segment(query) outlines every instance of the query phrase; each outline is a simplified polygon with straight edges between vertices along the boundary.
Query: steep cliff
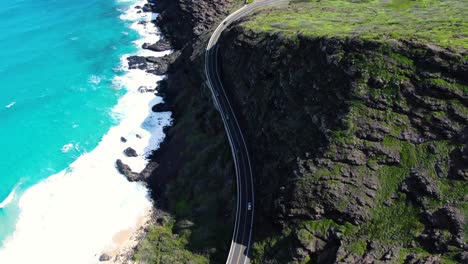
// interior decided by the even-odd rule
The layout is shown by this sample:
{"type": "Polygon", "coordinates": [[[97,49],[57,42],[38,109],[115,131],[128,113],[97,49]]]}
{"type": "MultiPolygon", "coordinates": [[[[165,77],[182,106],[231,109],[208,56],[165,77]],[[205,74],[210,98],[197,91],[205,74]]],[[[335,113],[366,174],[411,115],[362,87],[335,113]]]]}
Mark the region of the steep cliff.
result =
{"type": "Polygon", "coordinates": [[[256,214],[254,257],[258,263],[276,263],[312,261],[322,263],[341,262],[352,263],[382,260],[399,263],[412,253],[429,254],[441,254],[446,260],[466,257],[463,253],[467,248],[465,237],[466,223],[464,219],[468,208],[468,146],[468,66],[466,49],[452,50],[414,41],[394,40],[375,41],[358,38],[310,37],[250,30],[240,25],[231,28],[222,38],[221,55],[223,77],[242,123],[252,155],[255,176],[256,214]]]}
{"type": "Polygon", "coordinates": [[[231,154],[220,116],[213,108],[209,89],[205,86],[203,71],[203,57],[210,30],[228,14],[229,10],[241,2],[232,0],[220,1],[158,0],[148,4],[145,9],[160,13],[155,22],[162,32],[166,40],[170,42],[175,50],[166,72],[167,78],[159,83],[158,94],[163,95],[166,103],[154,106],[153,111],[172,111],[174,120],[172,127],[166,129],[166,138],[161,147],[154,155],[153,159],[158,165],[148,181],[157,207],[165,211],[158,214],[156,223],[139,246],[135,258],[146,263],[224,263],[231,241],[236,200],[235,190],[236,186],[234,170],[231,154]]]}

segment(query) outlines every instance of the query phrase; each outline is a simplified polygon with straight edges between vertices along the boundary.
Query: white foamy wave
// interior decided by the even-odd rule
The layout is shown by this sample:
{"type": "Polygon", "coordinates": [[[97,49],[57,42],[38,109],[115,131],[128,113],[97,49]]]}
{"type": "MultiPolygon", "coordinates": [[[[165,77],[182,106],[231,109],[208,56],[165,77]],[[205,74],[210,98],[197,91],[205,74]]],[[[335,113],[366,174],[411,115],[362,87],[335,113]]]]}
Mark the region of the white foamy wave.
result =
{"type": "MultiPolygon", "coordinates": [[[[116,246],[113,238],[121,231],[134,227],[139,219],[152,204],[147,195],[148,190],[142,184],[128,182],[126,178],[117,172],[114,164],[118,158],[130,166],[133,171],[140,172],[147,163],[146,156],[153,150],[157,148],[164,137],[163,128],[171,124],[171,113],[153,113],[150,108],[163,99],[150,93],[143,93],[138,90],[142,85],[154,90],[157,81],[164,77],[149,74],[141,70],[128,70],[127,65],[122,65],[121,69],[126,71],[125,75],[116,77],[113,83],[116,88],[126,88],[127,92],[113,109],[112,114],[120,123],[111,128],[93,151],[82,155],[65,170],[48,178],[27,190],[19,200],[20,213],[14,234],[5,241],[4,246],[0,251],[0,263],[20,264],[24,263],[79,264],[100,263],[98,259],[102,252],[113,250],[116,246]],[[139,156],[130,158],[125,156],[123,150],[129,147],[135,149],[139,156]],[[121,141],[121,137],[127,138],[125,143],[121,141]]],[[[62,151],[78,150],[77,144],[69,143],[63,146],[62,151]]],[[[154,37],[152,32],[138,31],[144,39],[154,37]]],[[[133,20],[141,21],[149,18],[145,16],[133,20]]],[[[139,1],[135,5],[144,5],[145,1],[139,1]]],[[[127,54],[120,59],[126,63],[127,54]]],[[[133,12],[135,8],[131,6],[128,12],[133,12]]],[[[137,55],[141,55],[142,50],[140,48],[137,55]]]]}
{"type": "Polygon", "coordinates": [[[0,209],[2,209],[6,207],[8,205],[14,200],[17,190],[23,182],[23,180],[20,180],[20,181],[13,189],[9,194],[0,204],[0,209]]]}
{"type": "Polygon", "coordinates": [[[70,150],[75,146],[71,143],[64,145],[61,150],[63,152],[61,153],[66,153],[70,151],[70,150]]]}
{"type": "Polygon", "coordinates": [[[89,82],[93,84],[97,85],[101,82],[101,78],[99,76],[91,75],[89,78],[89,82]]]}
{"type": "Polygon", "coordinates": [[[9,108],[10,108],[16,104],[16,102],[12,102],[4,107],[9,108]]]}
{"type": "Polygon", "coordinates": [[[5,207],[13,201],[15,195],[16,189],[15,187],[11,192],[0,204],[0,209],[1,209],[5,207]]]}
{"type": "Polygon", "coordinates": [[[72,143],[68,143],[70,144],[65,144],[62,148],[62,150],[61,148],[62,153],[67,153],[71,150],[73,149],[79,152],[80,152],[79,143],[74,144],[72,143]]]}
{"type": "Polygon", "coordinates": [[[125,13],[120,16],[121,19],[130,21],[134,21],[130,27],[131,28],[139,33],[142,37],[135,41],[134,42],[137,47],[140,48],[139,55],[144,56],[162,56],[171,53],[172,51],[155,52],[150,50],[142,49],[143,44],[146,43],[153,44],[161,39],[160,32],[154,23],[148,21],[156,20],[158,13],[137,13],[141,10],[134,8],[138,5],[142,6],[141,3],[137,3],[130,8],[129,11],[125,13]]]}

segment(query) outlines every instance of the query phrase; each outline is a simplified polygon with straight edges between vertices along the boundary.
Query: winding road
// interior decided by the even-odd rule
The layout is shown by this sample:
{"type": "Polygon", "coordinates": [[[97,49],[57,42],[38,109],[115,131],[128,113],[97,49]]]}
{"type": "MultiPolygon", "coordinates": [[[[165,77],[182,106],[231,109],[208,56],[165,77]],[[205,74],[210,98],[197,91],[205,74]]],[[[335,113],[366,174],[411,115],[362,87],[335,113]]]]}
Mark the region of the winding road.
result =
{"type": "Polygon", "coordinates": [[[249,262],[254,212],[254,191],[252,171],[248,149],[241,129],[223,86],[221,76],[218,65],[219,60],[218,53],[219,48],[218,43],[221,34],[230,24],[239,19],[262,7],[288,3],[288,0],[258,0],[253,3],[244,6],[224,19],[212,34],[205,52],[205,74],[207,79],[207,83],[212,93],[215,106],[220,113],[227,133],[235,165],[237,184],[237,205],[235,222],[231,246],[227,260],[228,264],[234,263],[239,264],[249,262]]]}

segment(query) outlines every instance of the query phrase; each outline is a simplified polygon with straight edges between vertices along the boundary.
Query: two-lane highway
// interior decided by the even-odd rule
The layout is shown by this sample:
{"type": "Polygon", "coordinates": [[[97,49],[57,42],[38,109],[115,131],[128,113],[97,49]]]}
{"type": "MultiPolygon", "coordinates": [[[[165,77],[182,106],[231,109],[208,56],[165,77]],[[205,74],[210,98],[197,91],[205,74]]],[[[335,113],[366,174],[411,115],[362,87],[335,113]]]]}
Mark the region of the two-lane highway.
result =
{"type": "Polygon", "coordinates": [[[226,94],[223,86],[218,64],[218,41],[222,32],[233,22],[247,15],[257,9],[266,6],[288,3],[288,0],[258,0],[251,4],[244,6],[223,20],[213,33],[208,44],[205,55],[205,71],[208,85],[212,93],[214,102],[221,115],[230,144],[235,166],[237,182],[237,204],[235,224],[231,246],[227,260],[229,264],[233,263],[240,264],[249,262],[249,258],[251,241],[254,211],[254,193],[252,172],[248,149],[242,132],[232,107],[226,94]]]}

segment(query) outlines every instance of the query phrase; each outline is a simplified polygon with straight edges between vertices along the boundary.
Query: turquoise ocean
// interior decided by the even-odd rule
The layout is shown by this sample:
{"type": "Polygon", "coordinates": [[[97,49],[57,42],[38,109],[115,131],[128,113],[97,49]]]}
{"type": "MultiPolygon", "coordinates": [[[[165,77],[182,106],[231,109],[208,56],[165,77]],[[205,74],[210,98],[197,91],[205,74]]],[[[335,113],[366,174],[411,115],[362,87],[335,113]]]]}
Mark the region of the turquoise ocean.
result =
{"type": "MultiPolygon", "coordinates": [[[[156,83],[157,77],[146,78],[145,72],[130,72],[121,65],[125,54],[138,54],[138,39],[142,38],[143,28],[137,29],[137,20],[151,20],[134,12],[137,1],[97,0],[11,0],[0,2],[0,101],[0,248],[28,248],[20,241],[29,241],[25,232],[18,232],[19,228],[37,230],[44,226],[43,233],[34,235],[46,235],[54,230],[52,226],[65,220],[50,217],[55,211],[60,212],[64,209],[53,207],[56,200],[69,204],[93,194],[86,179],[90,176],[97,178],[106,173],[98,166],[107,162],[103,160],[97,165],[92,162],[99,158],[91,156],[94,150],[110,158],[107,170],[111,170],[115,155],[120,155],[120,141],[111,138],[125,136],[131,138],[133,134],[149,132],[142,142],[133,141],[136,147],[141,146],[141,152],[148,151],[145,146],[149,143],[158,144],[163,136],[160,128],[170,122],[170,113],[163,116],[151,116],[145,108],[141,109],[131,103],[143,95],[125,96],[131,93],[129,89],[139,86],[138,81],[156,83]],[[60,197],[59,190],[71,189],[65,197],[60,197]],[[105,137],[116,142],[105,148],[105,137]],[[126,130],[119,129],[119,124],[127,122],[126,130]],[[137,120],[139,116],[142,121],[134,124],[125,119],[137,120]],[[29,199],[21,199],[30,188],[29,199]],[[74,190],[78,190],[75,196],[68,194],[74,190]],[[18,224],[20,217],[25,220],[18,224]],[[127,128],[134,125],[134,129],[127,128]],[[99,151],[99,144],[103,145],[99,151]],[[129,110],[132,114],[127,116],[129,110]]],[[[113,191],[127,192],[125,198],[109,198],[109,202],[116,199],[119,204],[115,206],[115,213],[129,214],[120,210],[130,201],[146,199],[146,190],[142,187],[117,179],[118,184],[113,191]]],[[[152,95],[144,95],[148,105],[162,100],[152,95]]],[[[144,156],[135,166],[140,168],[144,162],[144,156]]],[[[96,190],[96,195],[108,195],[103,191],[96,190]]],[[[87,256],[83,263],[90,263],[92,258],[87,256]]],[[[13,249],[7,255],[15,258],[13,249]]],[[[91,203],[100,197],[90,197],[91,203]]],[[[151,41],[159,36],[151,35],[151,41]]],[[[133,212],[136,216],[141,210],[133,212]]],[[[123,223],[122,227],[131,224],[123,223]]]]}

